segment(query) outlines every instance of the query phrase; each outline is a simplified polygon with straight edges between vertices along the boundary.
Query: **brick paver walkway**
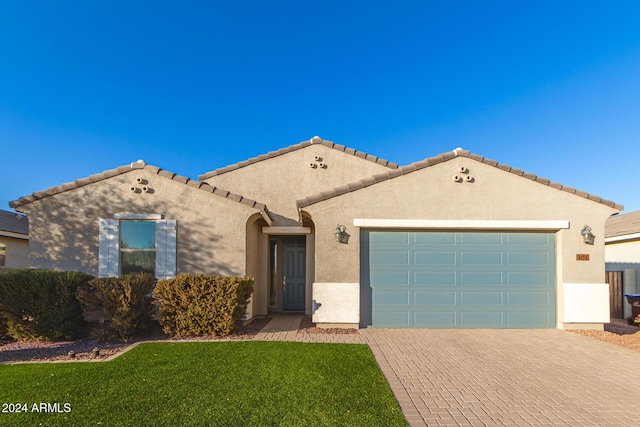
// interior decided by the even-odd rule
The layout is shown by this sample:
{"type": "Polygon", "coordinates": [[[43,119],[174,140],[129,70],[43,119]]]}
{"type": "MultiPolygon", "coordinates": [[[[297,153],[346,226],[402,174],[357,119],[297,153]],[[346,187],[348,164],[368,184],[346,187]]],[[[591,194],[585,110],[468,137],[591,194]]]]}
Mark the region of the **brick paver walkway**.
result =
{"type": "Polygon", "coordinates": [[[356,335],[297,334],[300,316],[276,316],[254,339],[312,342],[340,342],[368,344],[411,426],[528,426],[640,426],[640,414],[637,408],[640,401],[640,353],[565,331],[555,330],[459,330],[425,329],[363,329],[356,335]]]}

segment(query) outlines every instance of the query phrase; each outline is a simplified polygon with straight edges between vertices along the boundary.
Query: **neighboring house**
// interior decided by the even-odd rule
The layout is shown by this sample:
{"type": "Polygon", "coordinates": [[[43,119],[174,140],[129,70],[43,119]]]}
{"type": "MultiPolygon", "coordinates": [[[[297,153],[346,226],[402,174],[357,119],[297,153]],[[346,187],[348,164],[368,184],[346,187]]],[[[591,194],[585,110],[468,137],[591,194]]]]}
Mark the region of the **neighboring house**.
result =
{"type": "Polygon", "coordinates": [[[459,149],[403,166],[315,137],[310,140],[199,176],[199,181],[176,175],[140,161],[18,199],[10,206],[30,216],[30,265],[46,268],[84,271],[93,275],[112,276],[135,271],[149,271],[161,278],[187,273],[252,276],[257,280],[247,317],[283,311],[305,312],[321,325],[375,327],[601,328],[609,319],[608,288],[604,281],[604,229],[607,218],[623,209],[620,205],[459,149]],[[585,244],[586,224],[595,236],[595,244],[585,244]]]}
{"type": "Polygon", "coordinates": [[[26,216],[18,213],[0,210],[0,270],[6,267],[17,268],[25,268],[28,264],[29,223],[26,216]]]}
{"type": "Polygon", "coordinates": [[[608,278],[612,283],[612,293],[614,301],[612,301],[612,312],[617,311],[619,317],[631,317],[631,308],[623,297],[624,294],[634,294],[640,292],[640,287],[638,283],[640,279],[640,210],[628,213],[612,216],[607,221],[605,227],[605,252],[606,270],[608,274],[608,278]]]}

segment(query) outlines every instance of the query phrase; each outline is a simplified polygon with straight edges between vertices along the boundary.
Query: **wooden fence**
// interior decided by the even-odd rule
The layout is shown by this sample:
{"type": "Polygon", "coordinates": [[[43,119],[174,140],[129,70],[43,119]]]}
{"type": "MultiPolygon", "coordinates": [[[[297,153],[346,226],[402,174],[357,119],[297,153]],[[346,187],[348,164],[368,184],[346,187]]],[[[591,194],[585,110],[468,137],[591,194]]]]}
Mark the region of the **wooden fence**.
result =
{"type": "Polygon", "coordinates": [[[610,296],[610,314],[611,318],[623,318],[623,306],[624,302],[623,289],[623,271],[607,271],[605,281],[609,284],[610,296]]]}

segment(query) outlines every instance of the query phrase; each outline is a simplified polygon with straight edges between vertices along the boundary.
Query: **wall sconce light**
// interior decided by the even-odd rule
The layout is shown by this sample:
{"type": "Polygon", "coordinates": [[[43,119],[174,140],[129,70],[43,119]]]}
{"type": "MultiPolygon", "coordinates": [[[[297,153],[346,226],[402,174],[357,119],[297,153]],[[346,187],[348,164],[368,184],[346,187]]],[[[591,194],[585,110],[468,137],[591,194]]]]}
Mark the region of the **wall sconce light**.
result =
{"type": "Polygon", "coordinates": [[[581,235],[583,236],[584,243],[586,244],[593,245],[595,240],[595,235],[592,234],[591,229],[588,225],[585,225],[581,231],[581,235]]]}
{"type": "Polygon", "coordinates": [[[336,242],[344,244],[347,244],[350,236],[346,231],[346,227],[344,225],[340,225],[338,224],[334,232],[335,236],[336,242]]]}

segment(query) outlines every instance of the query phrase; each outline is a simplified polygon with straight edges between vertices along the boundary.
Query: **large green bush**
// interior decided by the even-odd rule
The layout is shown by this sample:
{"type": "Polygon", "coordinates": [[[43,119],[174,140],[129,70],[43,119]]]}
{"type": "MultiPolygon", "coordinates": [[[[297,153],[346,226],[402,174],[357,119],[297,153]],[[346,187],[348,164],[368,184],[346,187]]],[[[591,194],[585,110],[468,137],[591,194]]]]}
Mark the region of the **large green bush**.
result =
{"type": "Polygon", "coordinates": [[[143,334],[148,331],[152,323],[156,309],[152,303],[152,291],[156,283],[156,278],[148,274],[136,274],[110,278],[96,278],[78,290],[78,299],[81,303],[85,316],[93,325],[92,335],[96,338],[103,340],[120,339],[126,342],[133,336],[143,334]]]}
{"type": "Polygon", "coordinates": [[[0,274],[0,316],[6,319],[7,334],[11,337],[18,340],[36,339],[43,340],[54,340],[73,339],[80,336],[85,332],[86,324],[82,315],[82,309],[76,297],[77,288],[84,285],[93,277],[83,273],[24,269],[6,271],[0,274]]]}
{"type": "Polygon", "coordinates": [[[182,274],[173,279],[159,281],[154,291],[155,302],[160,310],[160,322],[163,326],[164,332],[174,337],[211,335],[224,336],[231,334],[236,328],[246,312],[246,305],[253,291],[254,278],[244,277],[221,277],[202,275],[182,274]]]}

